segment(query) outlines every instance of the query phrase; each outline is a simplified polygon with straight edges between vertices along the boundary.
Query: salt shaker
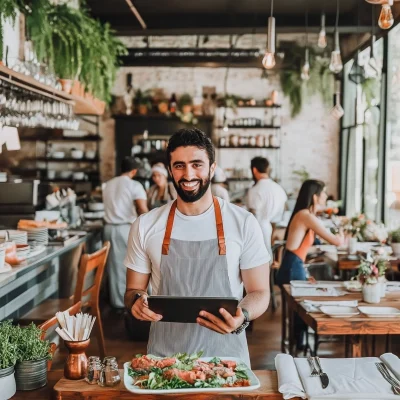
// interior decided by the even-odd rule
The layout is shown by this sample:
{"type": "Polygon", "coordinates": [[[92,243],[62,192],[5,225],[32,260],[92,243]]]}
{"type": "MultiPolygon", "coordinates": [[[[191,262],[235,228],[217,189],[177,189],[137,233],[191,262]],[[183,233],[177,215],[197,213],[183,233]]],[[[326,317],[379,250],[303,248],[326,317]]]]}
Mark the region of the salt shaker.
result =
{"type": "Polygon", "coordinates": [[[99,357],[95,356],[90,356],[88,359],[88,363],[87,374],[85,378],[85,381],[90,384],[96,384],[99,382],[100,376],[102,369],[102,365],[99,357]]]}
{"type": "Polygon", "coordinates": [[[118,365],[115,357],[105,357],[103,361],[103,366],[101,371],[100,378],[98,384],[101,386],[108,386],[110,387],[118,385],[121,379],[119,374],[118,365]]]}

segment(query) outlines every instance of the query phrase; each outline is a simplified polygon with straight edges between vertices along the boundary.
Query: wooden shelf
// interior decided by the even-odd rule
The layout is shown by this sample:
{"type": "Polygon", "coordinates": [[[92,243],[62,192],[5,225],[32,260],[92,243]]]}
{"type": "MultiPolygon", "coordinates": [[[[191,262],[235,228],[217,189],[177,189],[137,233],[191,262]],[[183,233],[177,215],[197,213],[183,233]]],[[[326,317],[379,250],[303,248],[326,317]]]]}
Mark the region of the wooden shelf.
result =
{"type": "Polygon", "coordinates": [[[74,95],[71,96],[75,102],[74,113],[78,115],[95,115],[99,116],[103,114],[105,110],[105,102],[99,100],[91,97],[85,97],[74,95]]]}
{"type": "Polygon", "coordinates": [[[166,151],[155,151],[157,152],[143,153],[144,152],[140,153],[133,154],[133,157],[144,158],[146,157],[151,158],[159,156],[166,156],[166,151]]]}
{"type": "MultiPolygon", "coordinates": [[[[259,126],[244,126],[228,125],[228,128],[231,129],[279,129],[282,127],[280,126],[267,125],[259,126]]],[[[217,129],[222,129],[225,127],[223,126],[217,126],[217,129]]]]}
{"type": "Polygon", "coordinates": [[[219,146],[216,148],[221,149],[258,149],[272,149],[276,150],[281,148],[280,147],[264,146],[265,147],[247,146],[223,146],[219,147],[219,146]]]}
{"type": "Polygon", "coordinates": [[[74,105],[74,100],[72,96],[63,91],[58,90],[50,86],[44,84],[38,81],[31,77],[15,71],[3,65],[0,65],[0,80],[2,80],[32,92],[61,102],[74,105]]]}
{"type": "Polygon", "coordinates": [[[92,159],[83,158],[79,159],[71,158],[58,158],[40,157],[38,157],[36,158],[28,160],[31,161],[52,162],[79,162],[92,163],[96,163],[100,160],[98,158],[92,159]]]}
{"type": "Polygon", "coordinates": [[[38,136],[20,137],[20,141],[69,141],[73,142],[84,141],[101,141],[102,139],[100,136],[96,135],[86,135],[88,136],[76,137],[67,136],[69,137],[61,136],[63,137],[42,136],[38,136]]]}
{"type": "MultiPolygon", "coordinates": [[[[159,113],[149,113],[145,115],[131,114],[133,115],[117,114],[112,116],[112,118],[117,119],[140,120],[140,121],[147,120],[157,120],[174,121],[178,121],[183,122],[180,118],[173,114],[167,115],[159,113]]],[[[212,121],[214,118],[214,116],[196,116],[195,118],[199,120],[199,121],[203,120],[204,121],[212,121]]]]}
{"type": "Polygon", "coordinates": [[[247,105],[232,107],[224,105],[220,105],[216,107],[218,108],[280,108],[283,106],[281,105],[270,105],[272,106],[262,105],[259,104],[254,106],[250,105],[247,105]]]}

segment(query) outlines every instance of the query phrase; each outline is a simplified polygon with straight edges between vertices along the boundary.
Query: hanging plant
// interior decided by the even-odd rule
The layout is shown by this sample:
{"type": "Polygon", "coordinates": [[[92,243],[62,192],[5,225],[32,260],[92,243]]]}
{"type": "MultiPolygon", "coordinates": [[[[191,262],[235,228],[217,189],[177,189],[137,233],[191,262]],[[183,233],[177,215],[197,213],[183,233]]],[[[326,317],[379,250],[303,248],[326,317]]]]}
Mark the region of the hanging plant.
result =
{"type": "Polygon", "coordinates": [[[294,117],[299,114],[302,108],[304,98],[313,96],[316,93],[320,93],[324,102],[329,105],[332,100],[333,94],[333,77],[329,69],[329,60],[318,56],[313,48],[309,48],[310,62],[310,79],[306,81],[301,80],[301,66],[304,61],[304,47],[293,45],[285,56],[285,64],[280,73],[280,81],[283,93],[289,98],[291,109],[291,116],[294,117]]]}

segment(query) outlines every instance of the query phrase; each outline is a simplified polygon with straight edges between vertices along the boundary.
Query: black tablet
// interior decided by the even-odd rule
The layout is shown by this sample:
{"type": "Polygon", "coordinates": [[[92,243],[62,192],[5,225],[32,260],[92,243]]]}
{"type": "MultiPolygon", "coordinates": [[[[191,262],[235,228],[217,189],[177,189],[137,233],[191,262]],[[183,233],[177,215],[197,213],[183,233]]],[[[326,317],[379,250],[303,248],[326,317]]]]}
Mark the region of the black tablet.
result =
{"type": "Polygon", "coordinates": [[[199,316],[199,312],[203,310],[221,318],[222,317],[218,309],[223,308],[228,311],[231,315],[235,316],[239,301],[237,298],[229,297],[193,297],[159,296],[149,296],[148,301],[149,309],[158,314],[164,316],[160,322],[171,322],[196,323],[196,320],[199,316]]]}

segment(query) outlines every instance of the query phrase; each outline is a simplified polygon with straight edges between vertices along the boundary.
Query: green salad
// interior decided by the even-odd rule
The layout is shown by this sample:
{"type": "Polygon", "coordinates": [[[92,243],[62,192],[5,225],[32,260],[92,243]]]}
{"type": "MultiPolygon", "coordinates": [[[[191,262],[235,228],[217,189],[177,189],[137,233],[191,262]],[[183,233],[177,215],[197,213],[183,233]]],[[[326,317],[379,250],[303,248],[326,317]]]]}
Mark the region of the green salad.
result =
{"type": "Polygon", "coordinates": [[[237,363],[231,360],[226,360],[215,357],[207,362],[200,359],[203,353],[201,351],[193,354],[178,353],[170,357],[166,357],[162,358],[151,355],[136,355],[132,360],[131,365],[128,370],[129,376],[133,378],[134,385],[143,389],[159,390],[164,389],[213,388],[250,386],[249,378],[247,374],[248,368],[245,364],[237,363]]]}

